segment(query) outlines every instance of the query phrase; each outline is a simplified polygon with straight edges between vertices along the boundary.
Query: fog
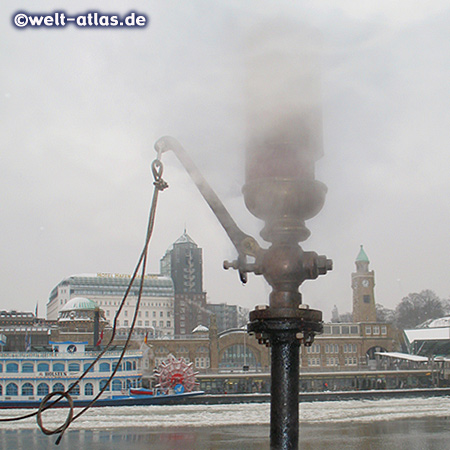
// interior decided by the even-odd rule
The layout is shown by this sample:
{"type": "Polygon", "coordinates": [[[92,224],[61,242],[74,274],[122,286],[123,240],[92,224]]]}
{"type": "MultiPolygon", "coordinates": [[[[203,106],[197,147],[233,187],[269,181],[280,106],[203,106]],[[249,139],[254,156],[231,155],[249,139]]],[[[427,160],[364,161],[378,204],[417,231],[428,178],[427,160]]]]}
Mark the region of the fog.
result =
{"type": "MultiPolygon", "coordinates": [[[[163,135],[172,135],[182,143],[242,229],[267,245],[259,236],[263,224],[246,210],[241,190],[245,180],[245,150],[249,134],[249,110],[253,93],[248,90],[248,35],[259,29],[262,44],[273,45],[271,23],[299,23],[292,35],[310,26],[320,37],[318,96],[323,130],[320,146],[324,156],[316,159],[316,178],[329,186],[324,209],[306,224],[312,236],[301,245],[333,259],[334,270],[315,281],[306,281],[301,288],[305,302],[323,311],[328,319],[335,303],[341,312],[351,310],[350,274],[362,243],[375,271],[376,302],[392,309],[407,293],[430,288],[444,299],[450,294],[447,257],[449,253],[449,99],[450,89],[450,7],[446,1],[381,1],[374,4],[349,1],[264,2],[134,1],[125,7],[122,2],[90,0],[64,3],[66,15],[93,11],[125,14],[132,10],[146,14],[151,21],[146,28],[132,30],[15,28],[10,21],[16,11],[47,13],[62,9],[61,2],[4,0],[1,5],[0,134],[0,186],[2,211],[0,218],[1,278],[0,309],[33,310],[38,301],[40,315],[44,315],[49,292],[62,279],[72,274],[104,272],[131,273],[143,245],[152,185],[150,165],[155,156],[152,144],[163,135]]],[[[159,259],[185,229],[204,251],[204,287],[211,303],[226,302],[250,307],[267,302],[270,289],[261,277],[251,276],[244,288],[235,272],[222,270],[222,260],[236,258],[235,249],[173,154],[162,156],[169,188],[160,195],[153,240],[150,246],[149,271],[159,272],[159,259]]],[[[290,38],[281,48],[295,49],[290,38]]],[[[276,66],[266,62],[276,80],[276,66]]],[[[294,108],[300,102],[288,95],[294,108]]]]}

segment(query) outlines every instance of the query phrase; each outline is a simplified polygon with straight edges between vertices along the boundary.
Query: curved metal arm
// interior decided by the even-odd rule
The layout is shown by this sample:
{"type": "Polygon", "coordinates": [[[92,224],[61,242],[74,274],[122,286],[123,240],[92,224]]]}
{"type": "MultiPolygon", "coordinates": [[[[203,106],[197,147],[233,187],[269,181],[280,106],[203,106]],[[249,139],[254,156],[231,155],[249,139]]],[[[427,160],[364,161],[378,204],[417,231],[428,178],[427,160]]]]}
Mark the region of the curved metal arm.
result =
{"type": "MultiPolygon", "coordinates": [[[[208,183],[194,163],[186,151],[177,140],[168,136],[159,139],[155,144],[155,150],[160,154],[172,150],[175,154],[192,179],[202,195],[214,213],[240,255],[238,268],[241,273],[241,280],[245,282],[244,272],[257,271],[254,264],[248,264],[242,261],[246,255],[257,258],[260,256],[262,249],[253,237],[243,232],[237,225],[217,195],[208,183]]],[[[234,266],[231,264],[225,264],[225,268],[234,266]]]]}

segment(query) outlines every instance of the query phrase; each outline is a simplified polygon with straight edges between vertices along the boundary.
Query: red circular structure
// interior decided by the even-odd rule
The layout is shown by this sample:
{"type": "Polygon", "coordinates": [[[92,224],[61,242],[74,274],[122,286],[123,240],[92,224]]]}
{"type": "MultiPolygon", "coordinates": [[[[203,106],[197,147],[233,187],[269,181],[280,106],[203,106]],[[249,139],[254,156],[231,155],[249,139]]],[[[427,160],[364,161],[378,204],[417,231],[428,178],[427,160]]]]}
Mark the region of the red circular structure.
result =
{"type": "Polygon", "coordinates": [[[179,359],[175,358],[173,355],[169,355],[167,360],[160,363],[154,374],[158,382],[157,386],[165,390],[173,389],[177,386],[182,385],[184,388],[184,392],[192,392],[198,384],[196,381],[196,372],[193,371],[192,363],[186,363],[183,358],[179,359]]]}

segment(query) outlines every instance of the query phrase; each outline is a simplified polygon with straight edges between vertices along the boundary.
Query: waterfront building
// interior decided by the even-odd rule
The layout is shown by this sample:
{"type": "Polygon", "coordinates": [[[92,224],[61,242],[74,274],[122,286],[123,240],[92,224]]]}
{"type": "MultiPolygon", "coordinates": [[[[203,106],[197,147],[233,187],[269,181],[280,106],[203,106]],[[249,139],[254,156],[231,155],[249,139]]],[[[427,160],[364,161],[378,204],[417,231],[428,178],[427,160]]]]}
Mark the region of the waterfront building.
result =
{"type": "Polygon", "coordinates": [[[202,251],[184,229],[183,235],[178,238],[166,252],[160,261],[160,270],[162,275],[169,277],[173,280],[174,290],[174,330],[176,335],[183,335],[190,334],[198,325],[206,325],[208,322],[208,311],[206,305],[206,292],[203,291],[202,255],[202,251]]]}
{"type": "Polygon", "coordinates": [[[238,305],[229,305],[225,303],[216,304],[208,303],[206,307],[210,315],[214,315],[216,317],[217,327],[218,331],[221,332],[230,329],[234,329],[239,328],[246,325],[248,321],[248,310],[238,305]]]}
{"type": "MultiPolygon", "coordinates": [[[[128,287],[131,276],[127,274],[98,273],[96,274],[74,275],[63,280],[51,291],[47,305],[47,319],[56,320],[63,307],[74,297],[86,297],[95,302],[105,313],[105,317],[111,324],[128,287]]],[[[149,274],[145,276],[136,327],[146,333],[158,336],[169,336],[174,334],[174,289],[172,279],[166,276],[149,274]]],[[[123,329],[128,330],[132,321],[138,297],[140,278],[139,276],[132,286],[125,305],[118,319],[117,325],[123,329]]]]}

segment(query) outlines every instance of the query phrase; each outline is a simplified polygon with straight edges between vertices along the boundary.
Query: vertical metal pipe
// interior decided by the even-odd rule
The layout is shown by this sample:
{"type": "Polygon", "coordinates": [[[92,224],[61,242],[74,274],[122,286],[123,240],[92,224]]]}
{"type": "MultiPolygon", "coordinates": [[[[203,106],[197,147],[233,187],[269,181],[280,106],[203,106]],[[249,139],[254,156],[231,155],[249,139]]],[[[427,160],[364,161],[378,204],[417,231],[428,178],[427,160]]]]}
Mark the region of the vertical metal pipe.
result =
{"type": "Polygon", "coordinates": [[[271,358],[272,363],[271,368],[271,427],[270,438],[272,450],[298,450],[299,432],[299,342],[295,337],[295,333],[289,332],[279,332],[273,333],[270,340],[272,353],[271,358]]]}

